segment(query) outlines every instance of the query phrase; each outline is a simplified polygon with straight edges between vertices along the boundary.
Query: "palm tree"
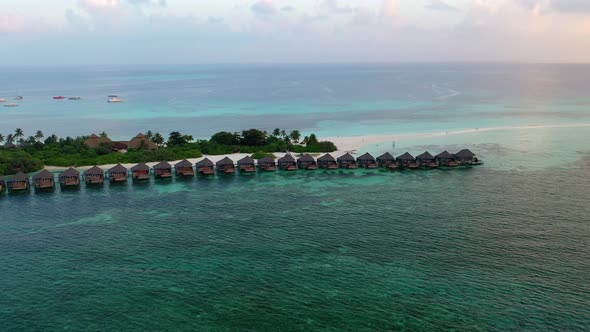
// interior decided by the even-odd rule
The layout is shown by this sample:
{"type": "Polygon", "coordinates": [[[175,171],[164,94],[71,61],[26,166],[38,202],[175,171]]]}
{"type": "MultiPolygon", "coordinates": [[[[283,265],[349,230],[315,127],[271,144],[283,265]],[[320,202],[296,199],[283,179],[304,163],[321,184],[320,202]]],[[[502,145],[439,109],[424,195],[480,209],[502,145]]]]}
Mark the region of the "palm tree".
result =
{"type": "Polygon", "coordinates": [[[146,138],[150,140],[151,140],[154,134],[153,133],[151,130],[148,130],[145,135],[146,138]]]}
{"type": "Polygon", "coordinates": [[[309,137],[307,136],[305,136],[302,141],[302,144],[307,144],[308,140],[309,142],[309,137]]]}
{"type": "Polygon", "coordinates": [[[108,134],[107,133],[103,131],[104,132],[102,132],[98,135],[103,138],[107,138],[108,136],[108,134]]]}
{"type": "Polygon", "coordinates": [[[286,131],[285,130],[281,130],[280,133],[281,137],[285,138],[286,137],[287,137],[286,131]]]}
{"type": "Polygon", "coordinates": [[[25,140],[23,141],[27,144],[31,144],[31,145],[37,142],[37,138],[34,136],[30,136],[25,140]]]}
{"type": "Polygon", "coordinates": [[[6,138],[6,143],[9,144],[13,144],[15,139],[14,140],[14,135],[12,134],[8,134],[6,138]]]}
{"type": "Polygon", "coordinates": [[[272,136],[277,137],[280,135],[281,131],[279,128],[275,128],[272,133],[272,136]]]}
{"type": "Polygon", "coordinates": [[[44,135],[42,131],[41,130],[37,130],[37,131],[34,137],[35,137],[36,140],[40,141],[42,141],[40,140],[44,138],[44,135]]]}
{"type": "Polygon", "coordinates": [[[5,139],[5,138],[1,133],[0,135],[0,144],[4,143],[5,139]]]}
{"type": "Polygon", "coordinates": [[[291,131],[290,135],[289,135],[293,142],[298,143],[301,137],[299,130],[295,130],[291,131]]]}
{"type": "Polygon", "coordinates": [[[16,141],[20,143],[20,142],[24,136],[24,133],[22,129],[21,128],[17,128],[15,131],[14,137],[16,140],[16,141]]]}
{"type": "Polygon", "coordinates": [[[160,146],[164,143],[164,139],[162,135],[159,133],[155,133],[151,140],[152,140],[152,142],[159,146],[160,146]]]}

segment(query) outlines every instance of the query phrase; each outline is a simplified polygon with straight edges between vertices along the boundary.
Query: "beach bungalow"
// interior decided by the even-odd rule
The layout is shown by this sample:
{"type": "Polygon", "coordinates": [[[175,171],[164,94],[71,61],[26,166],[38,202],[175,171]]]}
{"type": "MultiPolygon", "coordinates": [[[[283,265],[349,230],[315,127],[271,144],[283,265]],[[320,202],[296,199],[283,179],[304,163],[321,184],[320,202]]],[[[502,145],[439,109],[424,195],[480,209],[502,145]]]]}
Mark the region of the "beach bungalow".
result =
{"type": "Polygon", "coordinates": [[[434,168],[438,167],[438,163],[436,163],[434,156],[433,156],[427,151],[417,156],[416,159],[417,162],[420,167],[434,168]]]}
{"type": "Polygon", "coordinates": [[[442,152],[435,156],[435,161],[441,166],[447,166],[452,167],[457,166],[457,164],[455,160],[455,157],[447,151],[446,150],[442,152]]]}
{"type": "Polygon", "coordinates": [[[395,157],[388,152],[387,152],[376,158],[378,159],[376,159],[378,166],[384,168],[393,169],[397,168],[397,164],[395,162],[395,157]]]}
{"type": "Polygon", "coordinates": [[[6,180],[6,184],[8,191],[13,192],[27,190],[31,187],[30,186],[29,177],[25,174],[22,172],[18,172],[17,174],[11,177],[6,180]]]}
{"type": "Polygon", "coordinates": [[[475,155],[475,154],[468,149],[463,149],[454,155],[459,163],[465,165],[470,165],[475,163],[479,161],[477,159],[475,155]]]}
{"type": "Polygon", "coordinates": [[[269,172],[276,171],[276,167],[275,158],[271,156],[267,156],[258,160],[258,165],[259,169],[265,171],[269,172]]]}
{"type": "Polygon", "coordinates": [[[319,167],[318,166],[314,158],[309,154],[306,154],[297,159],[297,164],[299,168],[304,169],[311,170],[315,170],[319,167]]]}
{"type": "Polygon", "coordinates": [[[111,182],[126,182],[127,180],[128,172],[126,168],[120,164],[119,164],[106,171],[108,172],[108,176],[111,182]]]}
{"type": "Polygon", "coordinates": [[[415,169],[416,168],[418,168],[417,164],[415,161],[415,159],[410,153],[406,152],[396,158],[396,161],[399,167],[415,169]]]}
{"type": "Polygon", "coordinates": [[[153,166],[155,177],[158,178],[162,179],[167,178],[171,178],[172,176],[172,167],[168,162],[164,161],[163,161],[153,166]]]}
{"type": "Polygon", "coordinates": [[[373,169],[377,168],[377,164],[375,159],[370,153],[366,153],[356,158],[357,163],[360,167],[369,169],[373,169]]]}
{"type": "Polygon", "coordinates": [[[142,133],[139,133],[139,134],[130,140],[127,145],[128,149],[132,149],[137,150],[142,149],[151,150],[155,150],[159,147],[154,143],[142,133]]]}
{"type": "MultiPolygon", "coordinates": [[[[196,168],[197,174],[206,175],[214,175],[214,163],[210,160],[206,158],[196,163],[196,168]]],[[[232,164],[233,166],[233,161],[232,164]]]]}
{"type": "Polygon", "coordinates": [[[144,163],[140,163],[130,168],[131,169],[132,177],[133,180],[147,180],[149,179],[150,169],[148,165],[144,163]]]}
{"type": "Polygon", "coordinates": [[[48,170],[44,169],[44,170],[40,172],[33,176],[33,180],[34,186],[35,188],[40,190],[47,189],[52,189],[55,187],[55,183],[54,174],[48,170]]]}
{"type": "Polygon", "coordinates": [[[216,163],[216,167],[218,171],[223,173],[224,174],[232,174],[236,171],[234,163],[230,158],[226,157],[216,163]]]}
{"type": "Polygon", "coordinates": [[[96,149],[102,145],[109,145],[114,142],[112,142],[112,140],[107,137],[105,137],[99,136],[95,134],[91,134],[88,139],[85,140],[84,143],[88,148],[96,149]]]}
{"type": "Polygon", "coordinates": [[[80,172],[75,169],[71,167],[65,171],[60,173],[59,176],[59,181],[61,186],[64,187],[72,187],[79,186],[80,182],[80,172]]]}
{"type": "Polygon", "coordinates": [[[104,182],[104,170],[96,166],[93,167],[85,171],[83,174],[85,181],[86,184],[103,184],[104,182]]]}
{"type": "Polygon", "coordinates": [[[254,159],[249,156],[247,156],[243,158],[239,160],[238,160],[237,164],[238,164],[239,171],[243,173],[252,173],[256,172],[256,168],[254,159]]]}
{"type": "Polygon", "coordinates": [[[336,160],[333,156],[328,153],[323,156],[322,156],[317,159],[317,163],[319,167],[319,168],[326,169],[337,169],[338,165],[336,160]]]}
{"type": "Polygon", "coordinates": [[[187,160],[183,160],[175,165],[176,174],[185,177],[193,177],[194,175],[194,171],[191,162],[187,160]]]}
{"type": "Polygon", "coordinates": [[[340,168],[353,169],[359,168],[355,159],[350,153],[346,153],[346,154],[337,158],[338,165],[340,168]]]}
{"type": "Polygon", "coordinates": [[[295,159],[293,158],[291,154],[286,154],[285,156],[279,159],[278,160],[278,165],[279,169],[290,171],[294,171],[297,170],[297,163],[295,159]]]}

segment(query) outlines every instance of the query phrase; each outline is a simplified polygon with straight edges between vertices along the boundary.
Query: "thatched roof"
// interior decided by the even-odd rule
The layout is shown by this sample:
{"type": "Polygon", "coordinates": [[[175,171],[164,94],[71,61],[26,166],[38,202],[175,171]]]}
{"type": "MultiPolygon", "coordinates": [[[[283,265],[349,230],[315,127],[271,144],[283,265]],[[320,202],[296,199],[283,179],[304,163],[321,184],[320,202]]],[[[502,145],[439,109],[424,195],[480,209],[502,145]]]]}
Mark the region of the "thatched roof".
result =
{"type": "Polygon", "coordinates": [[[121,164],[117,164],[117,165],[113,167],[108,170],[109,173],[126,173],[127,171],[127,169],[123,166],[121,164]]]}
{"type": "Polygon", "coordinates": [[[270,156],[266,156],[258,160],[258,164],[262,164],[273,163],[275,162],[275,158],[270,156]]]}
{"type": "Polygon", "coordinates": [[[216,165],[217,167],[230,165],[234,165],[234,163],[229,157],[225,157],[216,163],[216,165]]]}
{"type": "Polygon", "coordinates": [[[335,162],[336,160],[333,156],[328,153],[323,156],[319,157],[317,160],[320,162],[335,162]]]}
{"type": "Polygon", "coordinates": [[[87,170],[82,174],[86,175],[104,175],[104,170],[96,166],[93,166],[93,167],[87,170]]]}
{"type": "Polygon", "coordinates": [[[394,161],[395,159],[395,157],[388,152],[385,153],[380,156],[376,158],[378,159],[376,160],[390,161],[394,161]]]}
{"type": "Polygon", "coordinates": [[[458,157],[462,159],[470,159],[475,157],[475,154],[468,149],[464,149],[455,154],[458,157]]]}
{"type": "Polygon", "coordinates": [[[78,177],[80,176],[80,172],[75,169],[71,167],[65,171],[61,172],[59,175],[60,178],[65,177],[78,177]]]}
{"type": "Polygon", "coordinates": [[[365,153],[357,158],[357,160],[362,161],[375,161],[375,158],[369,153],[365,153]]]}
{"type": "MultiPolygon", "coordinates": [[[[196,167],[213,167],[214,165],[214,163],[210,160],[207,158],[204,159],[196,163],[196,167]]],[[[230,160],[232,164],[233,164],[233,161],[230,160]]]]}
{"type": "Polygon", "coordinates": [[[7,179],[7,182],[19,182],[28,181],[28,179],[29,179],[27,175],[20,171],[17,174],[7,179]]]}
{"type": "Polygon", "coordinates": [[[142,145],[142,141],[145,149],[154,150],[158,148],[156,144],[154,143],[143,134],[139,133],[137,136],[130,140],[128,144],[127,145],[129,149],[139,149],[142,145]]]}
{"type": "Polygon", "coordinates": [[[306,154],[297,159],[300,162],[315,162],[315,160],[310,154],[306,154]]]}
{"type": "Polygon", "coordinates": [[[254,164],[256,162],[250,156],[246,156],[238,161],[238,165],[250,164],[254,164]]]}
{"type": "Polygon", "coordinates": [[[33,176],[33,180],[41,180],[50,179],[54,179],[54,174],[51,172],[45,169],[33,176]]]}
{"type": "Polygon", "coordinates": [[[161,162],[153,166],[155,167],[152,167],[156,170],[157,169],[171,169],[172,167],[168,162],[164,161],[161,162]]]}
{"type": "Polygon", "coordinates": [[[336,159],[339,161],[354,162],[355,160],[355,159],[350,153],[346,153],[346,154],[336,159]]]}
{"type": "Polygon", "coordinates": [[[279,159],[278,158],[278,163],[294,163],[295,161],[294,157],[290,154],[286,154],[285,156],[279,159]]]}
{"type": "Polygon", "coordinates": [[[144,163],[140,163],[136,165],[130,168],[132,172],[139,171],[149,171],[149,169],[150,169],[148,165],[144,163]]]}
{"type": "Polygon", "coordinates": [[[18,147],[15,144],[11,143],[6,143],[3,147],[7,149],[10,149],[18,147]]]}
{"type": "Polygon", "coordinates": [[[186,159],[182,161],[176,164],[175,163],[175,168],[187,168],[192,167],[192,163],[186,159]]]}
{"type": "Polygon", "coordinates": [[[87,139],[86,139],[84,143],[87,147],[92,148],[97,148],[102,144],[108,143],[112,143],[111,139],[107,137],[102,137],[95,134],[93,134],[87,139]]]}
{"type": "Polygon", "coordinates": [[[417,160],[431,160],[435,158],[427,151],[421,154],[416,157],[417,160]]]}
{"type": "Polygon", "coordinates": [[[396,158],[397,160],[406,161],[413,161],[414,159],[414,157],[409,153],[407,152],[401,155],[396,158]]]}
{"type": "Polygon", "coordinates": [[[442,152],[435,156],[435,158],[440,159],[452,159],[453,157],[453,155],[448,152],[446,150],[442,152]]]}

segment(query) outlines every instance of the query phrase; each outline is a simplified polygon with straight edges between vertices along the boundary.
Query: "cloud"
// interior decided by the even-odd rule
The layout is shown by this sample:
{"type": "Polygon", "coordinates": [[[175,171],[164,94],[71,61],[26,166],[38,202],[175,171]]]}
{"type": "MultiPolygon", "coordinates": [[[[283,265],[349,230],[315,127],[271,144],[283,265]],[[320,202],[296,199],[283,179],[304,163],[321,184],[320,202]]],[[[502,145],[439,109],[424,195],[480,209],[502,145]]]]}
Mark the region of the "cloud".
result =
{"type": "Polygon", "coordinates": [[[277,14],[277,10],[274,6],[271,0],[260,0],[256,2],[250,7],[250,8],[252,12],[254,12],[257,16],[261,17],[270,16],[277,14]]]}
{"type": "Polygon", "coordinates": [[[433,10],[452,11],[458,11],[458,9],[457,8],[446,3],[441,0],[430,0],[430,1],[425,7],[425,8],[433,10]]]}

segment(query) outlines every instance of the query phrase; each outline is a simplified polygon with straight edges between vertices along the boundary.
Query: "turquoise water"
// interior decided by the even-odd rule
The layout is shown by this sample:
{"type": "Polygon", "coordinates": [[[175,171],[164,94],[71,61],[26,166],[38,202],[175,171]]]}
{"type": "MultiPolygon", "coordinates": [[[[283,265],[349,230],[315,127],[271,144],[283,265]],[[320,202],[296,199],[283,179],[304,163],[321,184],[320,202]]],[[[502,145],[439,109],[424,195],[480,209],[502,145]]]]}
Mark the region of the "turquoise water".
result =
{"type": "MultiPolygon", "coordinates": [[[[396,151],[465,146],[475,150],[486,163],[478,168],[407,172],[365,171],[307,172],[267,174],[132,183],[51,193],[0,196],[0,324],[3,330],[228,330],[342,330],[585,331],[590,323],[590,207],[590,153],[588,128],[501,131],[396,141],[396,151]]],[[[392,142],[385,142],[368,148],[378,152],[392,142]]]]}
{"type": "Polygon", "coordinates": [[[7,134],[19,127],[29,134],[39,129],[62,136],[74,136],[106,131],[115,139],[126,140],[137,133],[150,129],[166,133],[178,130],[198,138],[206,138],[220,130],[237,131],[252,127],[271,131],[276,127],[301,130],[305,135],[314,132],[321,136],[341,136],[419,132],[504,126],[590,123],[588,87],[590,83],[590,65],[401,64],[381,65],[357,65],[160,66],[36,67],[1,67],[0,97],[9,99],[17,95],[25,96],[17,108],[1,108],[0,133],[7,134]],[[119,104],[107,104],[107,95],[117,94],[126,101],[119,104]],[[52,100],[56,95],[83,97],[80,101],[52,100]]]}

